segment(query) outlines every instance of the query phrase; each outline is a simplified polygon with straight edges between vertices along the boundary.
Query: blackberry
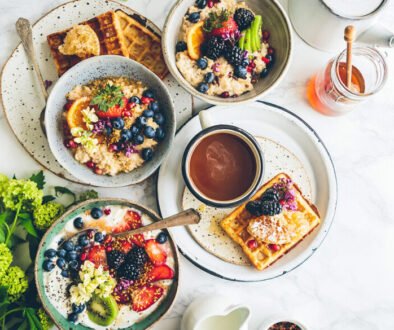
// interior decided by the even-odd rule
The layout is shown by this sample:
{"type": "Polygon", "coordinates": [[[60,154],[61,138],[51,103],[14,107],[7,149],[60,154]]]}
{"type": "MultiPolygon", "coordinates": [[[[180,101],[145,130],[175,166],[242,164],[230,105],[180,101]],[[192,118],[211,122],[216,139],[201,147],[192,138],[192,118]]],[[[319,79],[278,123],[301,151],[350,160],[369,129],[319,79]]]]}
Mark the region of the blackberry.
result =
{"type": "Polygon", "coordinates": [[[236,22],[238,26],[241,31],[246,29],[250,27],[254,19],[254,16],[252,12],[251,11],[244,8],[240,8],[236,10],[233,17],[236,22]]]}
{"type": "Polygon", "coordinates": [[[278,214],[282,212],[282,207],[280,203],[276,201],[270,200],[266,200],[262,202],[262,214],[264,215],[273,216],[278,214]]]}
{"type": "Polygon", "coordinates": [[[117,276],[120,278],[131,280],[137,280],[140,276],[142,273],[144,268],[144,264],[140,264],[134,263],[124,262],[120,267],[117,272],[117,276]]]}
{"type": "Polygon", "coordinates": [[[113,269],[117,270],[125,260],[126,255],[122,252],[118,250],[112,250],[108,252],[107,253],[107,262],[109,267],[113,269]]]}
{"type": "Polygon", "coordinates": [[[246,208],[251,214],[255,216],[259,216],[263,215],[262,210],[262,202],[259,200],[255,200],[257,201],[251,201],[246,204],[246,208]]]}
{"type": "Polygon", "coordinates": [[[137,265],[144,265],[148,259],[148,256],[144,248],[143,247],[135,246],[129,251],[125,259],[126,263],[133,263],[137,265]]]}
{"type": "Polygon", "coordinates": [[[268,200],[269,201],[276,201],[276,202],[280,200],[280,196],[278,191],[273,188],[268,188],[264,193],[261,198],[262,201],[268,200]]]}
{"type": "Polygon", "coordinates": [[[244,50],[236,46],[235,46],[230,45],[226,47],[224,52],[224,56],[230,64],[232,64],[234,67],[238,66],[242,66],[242,64],[244,60],[244,50]]]}
{"type": "Polygon", "coordinates": [[[205,55],[209,58],[215,61],[218,57],[222,56],[225,49],[225,41],[222,37],[214,36],[210,38],[202,45],[202,50],[205,55]]]}

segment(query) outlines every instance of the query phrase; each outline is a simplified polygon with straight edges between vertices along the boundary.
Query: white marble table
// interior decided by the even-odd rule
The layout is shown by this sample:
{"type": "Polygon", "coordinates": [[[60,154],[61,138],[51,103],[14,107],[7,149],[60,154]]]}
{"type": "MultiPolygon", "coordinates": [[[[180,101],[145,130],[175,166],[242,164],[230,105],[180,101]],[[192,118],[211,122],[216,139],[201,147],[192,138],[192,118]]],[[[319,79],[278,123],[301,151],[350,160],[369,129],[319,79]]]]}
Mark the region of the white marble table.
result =
{"type": "MultiPolygon", "coordinates": [[[[310,326],[310,329],[353,330],[394,329],[394,214],[393,210],[394,194],[394,91],[394,74],[390,74],[386,87],[377,97],[350,114],[339,118],[329,118],[312,111],[305,99],[305,85],[309,77],[329,59],[330,55],[313,49],[296,36],[294,59],[286,78],[265,100],[286,107],[299,115],[312,125],[327,145],[335,163],[339,182],[339,200],[336,218],[330,233],[318,252],[302,266],[285,276],[264,283],[244,284],[229,282],[213,277],[197,268],[182,257],[182,275],[177,301],[171,312],[155,329],[178,329],[181,317],[187,305],[197,296],[204,293],[223,293],[250,305],[253,312],[249,329],[256,329],[263,320],[273,314],[280,313],[291,315],[310,326]]],[[[25,16],[34,21],[64,0],[0,0],[1,17],[0,24],[1,66],[19,41],[14,28],[14,23],[19,16],[25,16]]],[[[40,169],[39,165],[27,154],[14,137],[1,111],[0,114],[0,171],[8,175],[27,176],[40,169]]],[[[156,209],[152,180],[141,185],[119,189],[98,189],[101,196],[116,196],[132,199],[156,209]]],[[[162,26],[173,0],[128,0],[127,4],[162,26]]],[[[82,190],[83,186],[69,183],[45,171],[49,185],[65,185],[76,191],[82,190]]],[[[394,4],[392,1],[382,18],[383,22],[394,31],[394,4]]],[[[390,50],[388,59],[390,67],[394,68],[394,50],[390,50]]],[[[197,108],[204,106],[198,102],[197,108]]]]}

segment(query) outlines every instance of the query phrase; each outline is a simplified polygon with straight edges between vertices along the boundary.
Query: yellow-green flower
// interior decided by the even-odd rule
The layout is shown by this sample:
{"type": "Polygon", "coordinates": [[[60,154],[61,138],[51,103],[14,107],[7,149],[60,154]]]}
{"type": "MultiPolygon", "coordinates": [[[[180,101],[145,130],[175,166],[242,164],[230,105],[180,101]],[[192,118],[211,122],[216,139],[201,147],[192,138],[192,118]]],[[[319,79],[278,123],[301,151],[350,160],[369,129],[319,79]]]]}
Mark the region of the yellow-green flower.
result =
{"type": "Polygon", "coordinates": [[[54,202],[48,202],[48,203],[41,205],[35,209],[33,215],[34,219],[33,221],[36,228],[40,230],[44,230],[50,227],[55,220],[64,212],[64,206],[61,204],[54,202]]]}
{"type": "Polygon", "coordinates": [[[13,258],[12,254],[9,248],[4,243],[0,243],[0,277],[1,279],[6,272],[12,262],[13,258]]]}
{"type": "Polygon", "coordinates": [[[13,302],[17,301],[28,288],[28,281],[27,277],[22,269],[17,266],[12,266],[6,271],[5,275],[0,278],[0,286],[4,286],[7,287],[8,296],[10,301],[13,302]]]}

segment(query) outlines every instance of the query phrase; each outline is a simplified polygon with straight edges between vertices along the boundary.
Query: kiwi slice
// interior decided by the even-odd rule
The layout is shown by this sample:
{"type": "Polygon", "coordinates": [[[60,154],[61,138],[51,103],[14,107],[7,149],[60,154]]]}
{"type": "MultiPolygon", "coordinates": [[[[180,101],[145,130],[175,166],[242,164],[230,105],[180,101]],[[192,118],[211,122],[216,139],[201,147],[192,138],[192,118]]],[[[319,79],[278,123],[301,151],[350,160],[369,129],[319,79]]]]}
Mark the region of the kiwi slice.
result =
{"type": "Polygon", "coordinates": [[[119,309],[115,299],[111,295],[105,298],[94,295],[91,300],[87,304],[87,311],[89,319],[96,324],[103,326],[107,326],[114,322],[118,314],[119,309]]]}

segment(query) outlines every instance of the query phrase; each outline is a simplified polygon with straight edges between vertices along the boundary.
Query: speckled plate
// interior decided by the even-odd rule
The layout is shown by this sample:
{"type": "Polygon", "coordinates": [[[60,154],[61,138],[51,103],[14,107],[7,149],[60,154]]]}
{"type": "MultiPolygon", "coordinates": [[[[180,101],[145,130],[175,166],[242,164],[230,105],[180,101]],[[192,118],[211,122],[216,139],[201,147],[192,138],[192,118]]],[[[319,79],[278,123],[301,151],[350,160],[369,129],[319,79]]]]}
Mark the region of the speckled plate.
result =
{"type": "MultiPolygon", "coordinates": [[[[45,136],[40,128],[39,115],[44,106],[44,102],[32,67],[28,60],[21,44],[14,51],[4,66],[0,81],[0,94],[4,111],[9,124],[14,133],[21,144],[31,156],[43,166],[57,175],[74,182],[82,182],[62,168],[52,154],[45,136]]],[[[51,33],[63,30],[78,23],[110,10],[121,9],[128,14],[140,16],[147,26],[160,35],[160,29],[152,22],[148,20],[130,8],[117,2],[106,0],[94,0],[84,1],[78,0],[63,4],[48,13],[37,21],[33,27],[33,39],[39,65],[45,80],[54,82],[58,79],[55,67],[46,40],[46,36],[51,33]]],[[[182,125],[191,115],[192,109],[192,98],[176,81],[172,76],[168,75],[164,80],[176,107],[176,116],[178,126],[182,125]]]]}
{"type": "MultiPolygon", "coordinates": [[[[198,243],[207,251],[225,261],[240,265],[249,265],[250,263],[240,246],[231,239],[220,226],[220,221],[234,209],[232,208],[218,208],[207,206],[195,198],[188,188],[185,188],[182,201],[182,209],[195,208],[201,213],[201,220],[198,225],[189,226],[189,232],[198,243]]],[[[307,172],[300,160],[295,155],[280,144],[270,139],[262,137],[255,136],[265,156],[265,178],[271,178],[282,172],[289,174],[301,189],[306,198],[311,199],[311,189],[310,180],[307,172]]]]}
{"type": "MultiPolygon", "coordinates": [[[[161,219],[154,211],[133,202],[123,199],[99,199],[87,201],[79,204],[71,208],[48,229],[39,246],[35,262],[35,279],[38,290],[38,294],[45,309],[54,321],[57,327],[61,329],[74,329],[79,330],[92,329],[82,325],[73,325],[53,307],[46,293],[44,278],[44,272],[42,268],[42,264],[44,260],[44,252],[69,221],[73,219],[79,214],[94,207],[102,208],[111,205],[117,205],[124,206],[136,209],[149,216],[152,220],[157,221],[161,219]]],[[[171,308],[176,298],[179,280],[179,263],[177,249],[170,233],[169,235],[169,242],[173,253],[174,263],[174,268],[175,276],[167,295],[149,315],[131,326],[123,329],[132,330],[143,330],[149,328],[163,317],[171,308]]],[[[97,325],[97,329],[105,329],[97,325]]]]}
{"type": "MultiPolygon", "coordinates": [[[[260,138],[265,153],[263,157],[267,158],[264,181],[281,171],[287,172],[303,190],[305,195],[318,207],[321,215],[321,225],[317,228],[298,245],[274,264],[262,271],[258,271],[254,267],[247,265],[245,259],[236,261],[239,250],[232,249],[235,256],[224,255],[224,247],[221,247],[221,258],[217,250],[213,254],[211,244],[200,235],[199,239],[195,239],[196,235],[191,235],[189,228],[174,228],[170,229],[182,254],[197,266],[211,274],[228,280],[250,282],[268,280],[283,275],[299,266],[309,258],[318,248],[326,236],[334,218],[337,200],[337,181],[334,167],[328,151],[315,131],[303,120],[291,112],[283,108],[272,104],[261,102],[257,102],[244,106],[214,106],[209,111],[212,124],[227,124],[237,126],[260,138]]],[[[189,141],[202,129],[198,117],[194,117],[180,129],[174,140],[171,157],[167,158],[161,165],[157,183],[158,204],[163,217],[183,210],[183,196],[185,187],[181,173],[181,161],[184,150],[189,141]]],[[[204,224],[208,227],[212,224],[212,219],[204,224]]],[[[213,209],[213,213],[220,217],[222,210],[217,213],[213,209]]],[[[195,205],[204,211],[204,206],[195,205]]],[[[204,233],[209,233],[209,228],[204,233]]]]}

